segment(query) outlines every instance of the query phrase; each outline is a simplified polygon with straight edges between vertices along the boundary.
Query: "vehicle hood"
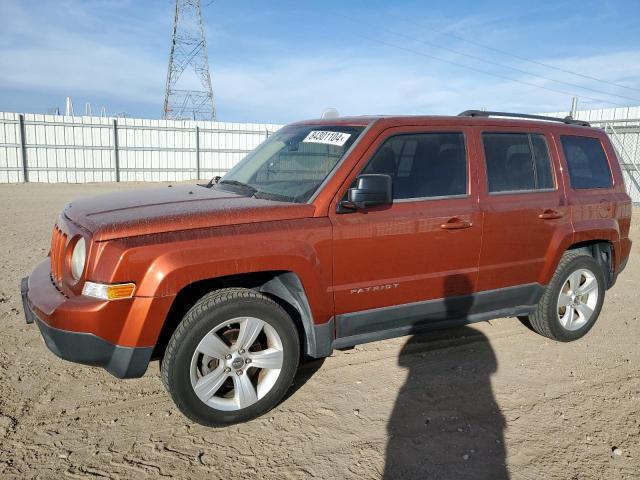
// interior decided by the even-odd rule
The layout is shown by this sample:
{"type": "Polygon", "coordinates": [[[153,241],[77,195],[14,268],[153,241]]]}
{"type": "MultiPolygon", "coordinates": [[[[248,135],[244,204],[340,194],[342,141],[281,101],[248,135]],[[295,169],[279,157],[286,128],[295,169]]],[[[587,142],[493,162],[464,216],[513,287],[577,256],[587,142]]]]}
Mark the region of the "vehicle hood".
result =
{"type": "Polygon", "coordinates": [[[140,235],[178,231],[193,229],[312,217],[315,210],[314,206],[307,204],[299,204],[252,198],[217,188],[207,188],[196,185],[180,185],[169,187],[123,191],[87,198],[78,199],[67,205],[63,213],[68,219],[89,231],[95,241],[101,241],[140,235]]]}

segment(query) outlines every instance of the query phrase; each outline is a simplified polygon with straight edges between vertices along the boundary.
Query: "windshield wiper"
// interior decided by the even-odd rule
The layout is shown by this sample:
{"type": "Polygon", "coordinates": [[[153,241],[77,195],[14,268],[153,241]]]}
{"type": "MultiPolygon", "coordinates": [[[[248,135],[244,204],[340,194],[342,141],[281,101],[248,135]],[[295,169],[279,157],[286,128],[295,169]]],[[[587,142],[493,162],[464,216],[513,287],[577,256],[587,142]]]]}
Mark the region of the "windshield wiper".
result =
{"type": "Polygon", "coordinates": [[[212,186],[216,184],[220,181],[221,177],[219,176],[215,176],[217,177],[213,177],[208,183],[204,184],[198,184],[196,185],[201,186],[207,188],[212,188],[212,186]]]}
{"type": "Polygon", "coordinates": [[[295,202],[296,200],[294,197],[281,194],[274,193],[262,191],[257,191],[254,195],[255,198],[262,199],[278,201],[291,202],[295,202]]]}
{"type": "Polygon", "coordinates": [[[258,190],[254,187],[248,184],[235,180],[221,180],[218,184],[226,184],[242,188],[243,189],[250,192],[253,196],[258,190]]]}

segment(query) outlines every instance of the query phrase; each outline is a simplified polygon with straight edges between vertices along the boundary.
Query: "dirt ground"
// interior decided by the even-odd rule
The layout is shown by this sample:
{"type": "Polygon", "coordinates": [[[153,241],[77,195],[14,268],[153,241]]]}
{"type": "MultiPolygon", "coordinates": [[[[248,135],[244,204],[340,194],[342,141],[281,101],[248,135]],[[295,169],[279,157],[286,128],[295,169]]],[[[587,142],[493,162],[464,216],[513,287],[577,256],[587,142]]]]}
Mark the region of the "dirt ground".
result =
{"type": "Polygon", "coordinates": [[[257,478],[430,478],[611,479],[640,477],[640,324],[638,320],[640,273],[640,211],[636,213],[632,234],[635,242],[629,266],[606,298],[600,320],[586,338],[564,345],[536,335],[514,319],[501,319],[468,327],[369,344],[303,366],[289,397],[268,415],[248,423],[223,429],[208,429],[187,421],[174,407],[161,384],[156,362],[141,380],[117,380],[103,370],[62,362],[47,350],[35,325],[25,325],[19,294],[19,280],[47,255],[50,232],[57,213],[70,199],[137,185],[0,185],[0,478],[85,478],[89,477],[128,478],[158,477],[257,478]]]}

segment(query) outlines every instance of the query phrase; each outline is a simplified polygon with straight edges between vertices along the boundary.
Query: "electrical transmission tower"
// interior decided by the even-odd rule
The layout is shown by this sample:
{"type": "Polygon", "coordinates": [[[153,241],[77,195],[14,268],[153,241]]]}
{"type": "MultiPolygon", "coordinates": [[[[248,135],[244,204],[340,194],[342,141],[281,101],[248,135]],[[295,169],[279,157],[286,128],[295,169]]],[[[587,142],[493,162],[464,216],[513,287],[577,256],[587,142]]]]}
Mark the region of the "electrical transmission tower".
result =
{"type": "Polygon", "coordinates": [[[172,40],[169,57],[163,113],[163,119],[215,120],[216,116],[206,45],[201,9],[200,0],[176,0],[172,40]]]}

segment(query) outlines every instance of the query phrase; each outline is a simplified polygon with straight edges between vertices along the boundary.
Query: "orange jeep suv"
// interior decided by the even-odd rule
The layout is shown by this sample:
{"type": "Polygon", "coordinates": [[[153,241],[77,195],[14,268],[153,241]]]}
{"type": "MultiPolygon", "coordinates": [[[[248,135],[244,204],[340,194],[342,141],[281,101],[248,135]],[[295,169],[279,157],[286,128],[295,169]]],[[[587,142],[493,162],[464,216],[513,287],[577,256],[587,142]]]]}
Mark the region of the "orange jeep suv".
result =
{"type": "Polygon", "coordinates": [[[161,379],[178,408],[189,418],[204,425],[222,425],[251,419],[273,408],[288,390],[302,356],[325,357],[337,349],[440,327],[483,321],[498,317],[518,317],[542,335],[564,342],[579,339],[591,329],[601,310],[605,294],[625,266],[630,250],[631,200],[626,193],[618,157],[605,132],[575,120],[468,110],[455,117],[417,116],[356,117],[307,121],[288,125],[270,137],[221,178],[202,185],[179,185],[75,200],[63,209],[54,227],[49,258],[38,265],[21,286],[26,319],[37,324],[49,350],[65,360],[103,367],[118,378],[143,376],[151,359],[161,360],[161,379]]]}

